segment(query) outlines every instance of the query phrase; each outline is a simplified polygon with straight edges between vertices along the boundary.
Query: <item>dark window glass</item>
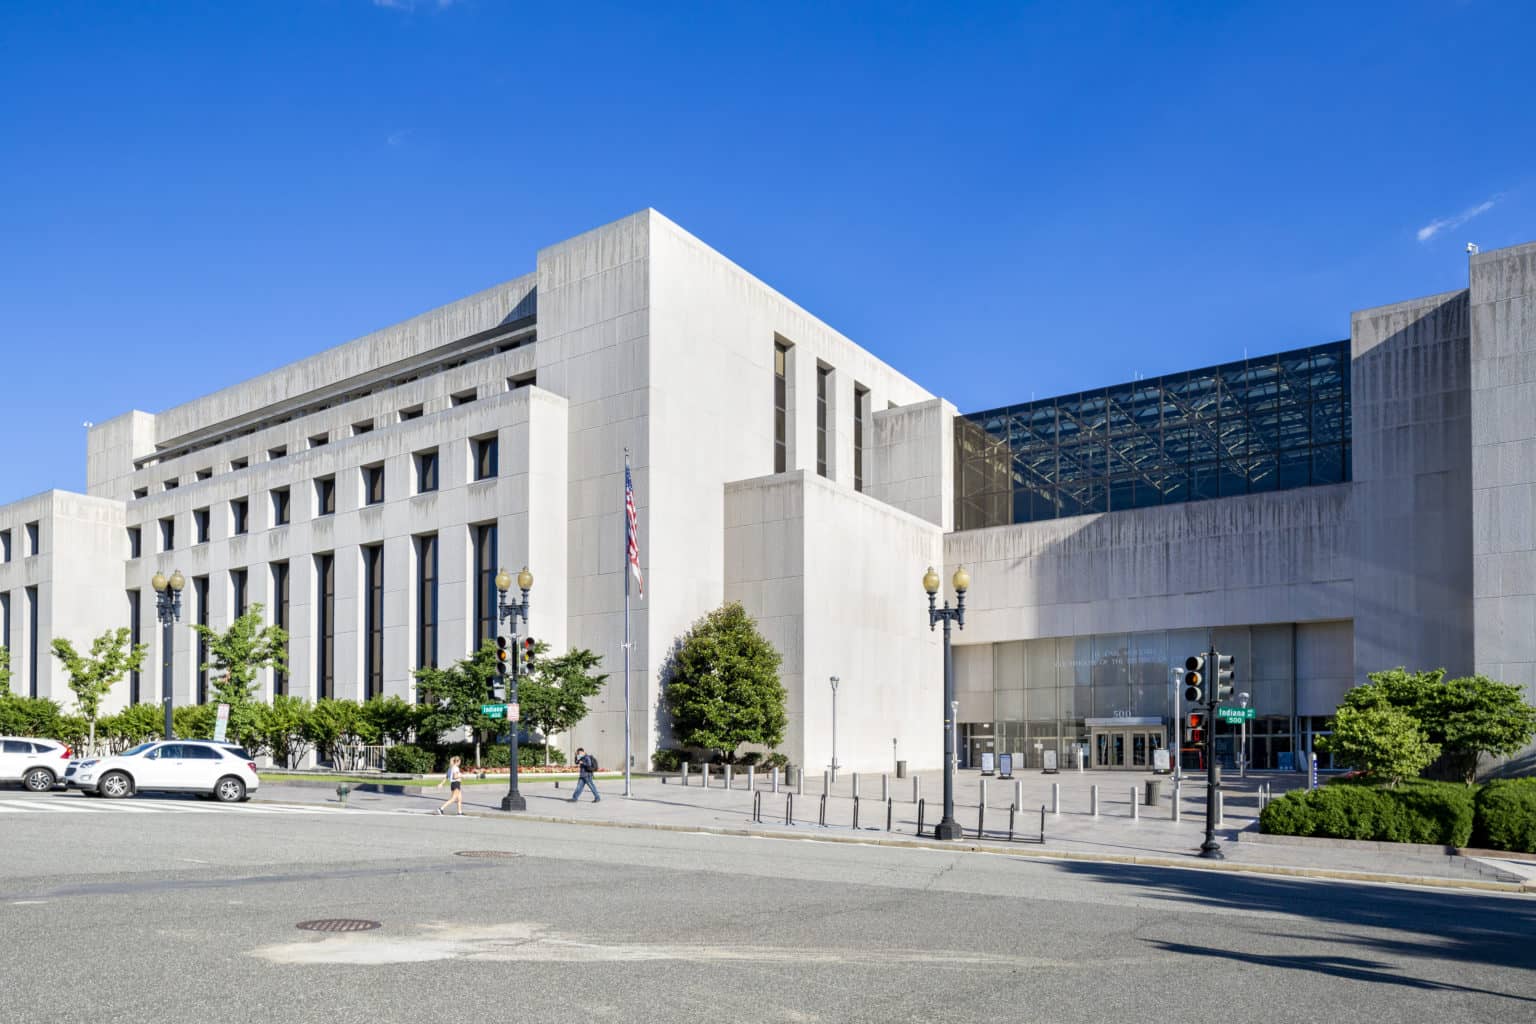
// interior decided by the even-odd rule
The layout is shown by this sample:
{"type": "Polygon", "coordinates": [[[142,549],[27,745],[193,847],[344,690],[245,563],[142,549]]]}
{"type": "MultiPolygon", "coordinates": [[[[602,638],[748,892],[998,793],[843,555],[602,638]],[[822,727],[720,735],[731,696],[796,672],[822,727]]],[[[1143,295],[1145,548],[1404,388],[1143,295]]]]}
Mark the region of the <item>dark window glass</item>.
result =
{"type": "Polygon", "coordinates": [[[366,505],[373,505],[383,503],[385,494],[385,479],[384,466],[380,464],[362,467],[364,490],[364,500],[366,505]]]}
{"type": "MultiPolygon", "coordinates": [[[[130,650],[142,642],[140,598],[140,590],[127,590],[128,620],[130,650]]],[[[129,704],[136,704],[141,702],[141,692],[142,674],[140,670],[134,670],[129,673],[129,704]]],[[[8,601],[6,600],[4,629],[0,631],[0,640],[4,640],[9,631],[8,601]]]]}
{"type": "Polygon", "coordinates": [[[817,473],[825,478],[828,474],[828,409],[831,369],[823,367],[817,367],[817,473]]]}
{"type": "MultiPolygon", "coordinates": [[[[1345,341],[958,417],[955,435],[956,529],[965,529],[1349,481],[1350,389],[1349,343],[1345,341]]],[[[862,475],[856,437],[856,478],[862,475]]]]}
{"type": "Polygon", "coordinates": [[[127,528],[129,547],[129,558],[138,558],[142,556],[142,529],[136,526],[127,528]]]}
{"type": "Polygon", "coordinates": [[[28,556],[34,556],[40,554],[40,525],[36,522],[25,524],[25,529],[27,541],[27,552],[28,556]]]}
{"type": "MultiPolygon", "coordinates": [[[[274,624],[286,632],[290,626],[290,601],[291,593],[289,564],[285,562],[276,562],[271,565],[273,590],[272,596],[274,624]]],[[[273,694],[286,694],[288,689],[288,677],[286,673],[274,670],[273,675],[273,694]]]]}
{"type": "Polygon", "coordinates": [[[210,535],[210,512],[208,508],[194,509],[193,516],[196,537],[199,544],[208,543],[210,535]]]}
{"type": "Polygon", "coordinates": [[[161,540],[161,552],[174,550],[175,542],[175,523],[173,517],[168,517],[159,521],[161,540]]]}
{"type": "Polygon", "coordinates": [[[853,462],[855,490],[862,492],[864,488],[864,465],[865,419],[868,411],[869,399],[869,391],[855,384],[854,407],[854,441],[853,462]]]}
{"type": "Polygon", "coordinates": [[[273,514],[273,525],[278,526],[288,524],[290,520],[290,492],[288,488],[279,488],[271,491],[273,514]]]}
{"type": "Polygon", "coordinates": [[[27,677],[29,681],[29,697],[38,697],[39,671],[39,602],[38,587],[32,586],[25,588],[28,639],[25,653],[27,660],[27,677]]]}
{"type": "Polygon", "coordinates": [[[495,435],[477,439],[472,442],[475,474],[475,480],[483,480],[493,478],[499,473],[498,462],[499,457],[498,448],[498,439],[495,435]]]}
{"type": "Polygon", "coordinates": [[[787,398],[787,364],[789,347],[783,343],[776,343],[774,358],[774,437],[775,441],[774,456],[774,468],[776,473],[787,472],[787,431],[788,421],[787,398]]]}
{"type": "Polygon", "coordinates": [[[436,449],[417,453],[414,458],[417,477],[416,493],[424,493],[436,491],[438,487],[438,457],[436,449]]]}
{"type": "Polygon", "coordinates": [[[322,516],[334,514],[336,510],[335,478],[331,476],[316,479],[315,483],[316,491],[317,514],[322,516]]]}
{"type": "Polygon", "coordinates": [[[233,535],[243,535],[249,532],[249,500],[244,498],[231,500],[231,508],[232,530],[233,535]]]}
{"type": "Polygon", "coordinates": [[[497,627],[496,613],[497,601],[494,580],[497,570],[497,525],[493,523],[473,525],[474,567],[474,614],[476,647],[496,635],[497,627]]]}
{"type": "MultiPolygon", "coordinates": [[[[196,645],[197,687],[196,703],[202,704],[207,702],[208,695],[209,672],[207,665],[209,655],[207,639],[199,632],[196,645]]],[[[209,604],[209,576],[197,576],[192,579],[194,599],[196,604],[196,623],[205,627],[210,625],[209,604]]]]}
{"type": "Polygon", "coordinates": [[[335,602],[335,561],[333,553],[315,555],[317,598],[316,699],[334,697],[335,602]]]}
{"type": "Polygon", "coordinates": [[[417,639],[416,668],[435,666],[437,662],[437,632],[438,598],[437,574],[438,566],[437,535],[424,535],[416,539],[417,569],[416,603],[417,607],[417,639]]]}
{"type": "Polygon", "coordinates": [[[233,609],[233,616],[237,618],[245,614],[248,609],[248,571],[244,569],[236,569],[231,571],[231,582],[233,609]]]}
{"type": "Polygon", "coordinates": [[[364,650],[365,698],[383,696],[383,662],[384,550],[382,544],[363,547],[365,577],[364,584],[364,612],[366,636],[364,650]]]}
{"type": "Polygon", "coordinates": [[[11,550],[11,530],[0,531],[0,562],[10,562],[12,557],[11,550]]]}

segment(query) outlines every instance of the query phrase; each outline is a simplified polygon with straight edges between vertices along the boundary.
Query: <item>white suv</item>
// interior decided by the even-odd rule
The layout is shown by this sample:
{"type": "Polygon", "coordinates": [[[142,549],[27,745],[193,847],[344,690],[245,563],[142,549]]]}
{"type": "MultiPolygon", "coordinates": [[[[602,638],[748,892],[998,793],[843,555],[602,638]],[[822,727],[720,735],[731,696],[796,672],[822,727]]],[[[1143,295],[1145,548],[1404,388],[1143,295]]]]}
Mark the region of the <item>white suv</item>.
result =
{"type": "Polygon", "coordinates": [[[21,782],[28,790],[45,793],[64,780],[72,752],[68,746],[53,740],[26,738],[0,737],[0,782],[21,782]]]}
{"type": "Polygon", "coordinates": [[[260,786],[254,762],[243,749],[232,745],[207,741],[172,740],[147,742],[117,755],[95,760],[85,760],[71,766],[66,776],[66,784],[92,795],[119,798],[146,791],[193,792],[225,802],[244,801],[260,786]]]}

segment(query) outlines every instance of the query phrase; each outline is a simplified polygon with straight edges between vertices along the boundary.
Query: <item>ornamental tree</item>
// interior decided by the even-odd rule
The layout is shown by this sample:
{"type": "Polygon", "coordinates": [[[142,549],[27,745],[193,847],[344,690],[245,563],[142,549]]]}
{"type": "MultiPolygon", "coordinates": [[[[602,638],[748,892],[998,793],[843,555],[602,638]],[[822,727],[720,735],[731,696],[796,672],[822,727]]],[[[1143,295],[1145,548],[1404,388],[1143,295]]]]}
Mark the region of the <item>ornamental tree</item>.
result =
{"type": "Polygon", "coordinates": [[[425,667],[414,672],[424,709],[421,714],[420,731],[435,741],[440,733],[467,726],[475,739],[478,765],[480,737],[485,733],[498,734],[506,727],[505,721],[485,717],[480,710],[482,704],[491,703],[498,677],[495,641],[487,640],[468,658],[459,660],[450,668],[425,667]]]}
{"type": "Polygon", "coordinates": [[[733,763],[740,745],[750,743],[773,747],[782,741],[787,721],[785,710],[786,693],[777,674],[782,657],[762,635],[740,604],[733,601],[703,617],[678,641],[665,670],[664,705],[671,718],[675,738],[684,745],[718,751],[733,763]]]}
{"type": "Polygon", "coordinates": [[[276,625],[264,625],[262,615],[263,605],[255,603],[223,632],[197,623],[191,627],[205,643],[208,660],[199,668],[215,673],[212,682],[215,703],[230,704],[232,722],[235,709],[252,703],[257,672],[268,667],[286,673],[287,631],[276,625]]]}
{"type": "Polygon", "coordinates": [[[125,627],[105,632],[93,641],[89,654],[79,654],[69,640],[56,637],[51,644],[52,654],[59,659],[69,677],[69,687],[74,693],[79,711],[88,723],[89,746],[94,750],[96,726],[102,700],[114,685],[130,672],[141,669],[147,644],[130,644],[131,631],[125,627]]]}
{"type": "Polygon", "coordinates": [[[1340,707],[1332,722],[1332,735],[1318,739],[1318,745],[1346,767],[1359,768],[1371,775],[1384,779],[1393,788],[1403,777],[1416,777],[1441,754],[1439,746],[1428,741],[1424,732],[1412,716],[1405,711],[1385,705],[1362,707],[1346,705],[1340,707]]]}
{"type": "Polygon", "coordinates": [[[519,679],[518,692],[522,722],[544,735],[544,764],[550,764],[550,738],[552,734],[568,732],[588,714],[587,700],[599,693],[608,675],[592,671],[601,663],[601,657],[588,649],[573,650],[554,658],[542,658],[544,644],[536,647],[534,672],[519,679]]]}

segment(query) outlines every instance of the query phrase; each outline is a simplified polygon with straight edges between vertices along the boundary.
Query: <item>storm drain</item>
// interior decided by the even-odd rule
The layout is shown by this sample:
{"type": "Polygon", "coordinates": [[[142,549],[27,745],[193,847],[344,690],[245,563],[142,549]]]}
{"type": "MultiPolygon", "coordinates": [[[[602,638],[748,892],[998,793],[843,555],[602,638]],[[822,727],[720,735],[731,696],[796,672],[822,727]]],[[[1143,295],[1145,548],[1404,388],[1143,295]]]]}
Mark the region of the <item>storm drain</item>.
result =
{"type": "Polygon", "coordinates": [[[301,930],[330,933],[339,933],[358,932],[376,929],[381,927],[381,922],[373,920],[335,918],[337,919],[319,919],[300,922],[295,926],[301,930]]]}
{"type": "Polygon", "coordinates": [[[521,854],[513,851],[495,850],[470,850],[466,851],[456,851],[454,855],[467,858],[488,859],[504,859],[519,858],[521,854]]]}

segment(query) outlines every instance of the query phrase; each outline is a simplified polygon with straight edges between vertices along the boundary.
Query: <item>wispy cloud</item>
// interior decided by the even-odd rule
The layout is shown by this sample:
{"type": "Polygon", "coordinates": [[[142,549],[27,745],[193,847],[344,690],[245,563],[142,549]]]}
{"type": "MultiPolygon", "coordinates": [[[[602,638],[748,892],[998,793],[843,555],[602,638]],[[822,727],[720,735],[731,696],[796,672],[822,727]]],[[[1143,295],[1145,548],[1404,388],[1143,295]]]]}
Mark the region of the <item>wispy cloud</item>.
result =
{"type": "MultiPolygon", "coordinates": [[[[416,0],[371,0],[374,6],[384,8],[407,11],[414,11],[418,5],[416,0]]],[[[455,5],[460,0],[431,0],[429,5],[442,9],[455,5]]]]}
{"type": "Polygon", "coordinates": [[[1434,220],[1418,230],[1417,237],[1420,242],[1426,242],[1443,231],[1459,227],[1493,208],[1504,196],[1496,195],[1487,200],[1451,217],[1434,220]]]}
{"type": "Polygon", "coordinates": [[[406,129],[390,133],[385,140],[389,146],[401,146],[409,133],[406,129]]]}

